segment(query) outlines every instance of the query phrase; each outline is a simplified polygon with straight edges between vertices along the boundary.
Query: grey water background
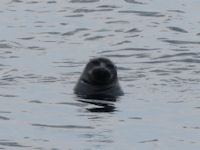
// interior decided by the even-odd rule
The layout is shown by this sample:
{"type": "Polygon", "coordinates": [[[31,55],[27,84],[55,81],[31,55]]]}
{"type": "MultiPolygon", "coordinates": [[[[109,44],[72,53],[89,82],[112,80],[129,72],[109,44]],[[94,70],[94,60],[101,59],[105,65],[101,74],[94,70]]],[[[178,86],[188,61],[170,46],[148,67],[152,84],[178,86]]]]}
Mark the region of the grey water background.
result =
{"type": "Polygon", "coordinates": [[[194,0],[118,0],[9,0],[0,0],[0,149],[11,150],[90,150],[184,150],[199,150],[200,146],[200,84],[200,0],[194,0]],[[89,59],[100,56],[110,58],[118,67],[119,80],[125,94],[115,102],[106,102],[108,107],[101,106],[83,102],[73,94],[73,89],[85,65],[89,59]]]}

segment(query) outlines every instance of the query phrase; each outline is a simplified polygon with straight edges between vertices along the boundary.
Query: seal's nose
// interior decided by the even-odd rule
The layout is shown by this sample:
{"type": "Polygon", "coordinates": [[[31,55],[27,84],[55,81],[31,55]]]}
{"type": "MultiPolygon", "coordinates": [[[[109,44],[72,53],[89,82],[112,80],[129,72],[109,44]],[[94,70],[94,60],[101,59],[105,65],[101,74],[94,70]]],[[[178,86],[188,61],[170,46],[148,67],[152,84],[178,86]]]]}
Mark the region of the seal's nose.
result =
{"type": "Polygon", "coordinates": [[[103,82],[110,79],[111,78],[111,74],[109,70],[103,67],[99,67],[94,69],[93,69],[91,73],[92,76],[96,81],[103,82]]]}

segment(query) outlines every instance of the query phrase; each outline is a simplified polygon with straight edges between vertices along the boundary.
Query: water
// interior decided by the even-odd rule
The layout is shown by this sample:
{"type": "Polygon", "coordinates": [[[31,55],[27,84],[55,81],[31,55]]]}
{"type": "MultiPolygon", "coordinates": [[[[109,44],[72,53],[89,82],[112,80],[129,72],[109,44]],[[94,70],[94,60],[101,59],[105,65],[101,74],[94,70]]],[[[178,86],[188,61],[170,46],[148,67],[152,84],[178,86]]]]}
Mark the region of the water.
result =
{"type": "Polygon", "coordinates": [[[1,30],[0,39],[0,149],[11,150],[31,149],[42,150],[137,150],[175,150],[179,149],[186,150],[198,150],[200,146],[200,122],[199,118],[200,110],[200,85],[200,34],[199,27],[200,23],[199,10],[200,0],[170,0],[166,1],[158,0],[145,0],[141,1],[131,0],[41,0],[1,0],[0,5],[1,30]],[[88,59],[99,56],[108,57],[117,64],[120,82],[125,94],[115,102],[110,102],[104,107],[91,103],[85,103],[83,99],[78,98],[73,93],[73,89],[88,59]]]}

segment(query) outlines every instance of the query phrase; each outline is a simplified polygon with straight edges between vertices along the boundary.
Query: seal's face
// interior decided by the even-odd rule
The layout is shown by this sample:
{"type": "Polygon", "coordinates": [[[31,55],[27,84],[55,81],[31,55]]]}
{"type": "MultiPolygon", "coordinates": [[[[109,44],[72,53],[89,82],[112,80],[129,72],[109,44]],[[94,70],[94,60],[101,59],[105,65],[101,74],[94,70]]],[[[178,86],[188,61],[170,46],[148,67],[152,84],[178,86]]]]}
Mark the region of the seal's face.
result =
{"type": "Polygon", "coordinates": [[[97,59],[92,59],[86,66],[82,76],[82,80],[87,83],[89,84],[96,85],[109,85],[117,81],[117,74],[116,67],[109,59],[103,58],[95,58],[97,59]]]}

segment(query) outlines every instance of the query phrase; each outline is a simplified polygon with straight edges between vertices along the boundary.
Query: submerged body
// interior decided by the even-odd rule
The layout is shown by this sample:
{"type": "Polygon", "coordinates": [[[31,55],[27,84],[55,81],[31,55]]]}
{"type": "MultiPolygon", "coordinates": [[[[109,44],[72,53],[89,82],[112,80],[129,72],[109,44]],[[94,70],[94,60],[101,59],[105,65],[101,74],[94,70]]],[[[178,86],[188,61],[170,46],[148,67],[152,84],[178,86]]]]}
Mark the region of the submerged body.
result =
{"type": "Polygon", "coordinates": [[[75,93],[79,96],[85,98],[105,99],[114,99],[118,97],[119,96],[123,95],[123,91],[122,91],[118,81],[117,73],[117,69],[116,67],[109,59],[105,58],[97,58],[90,60],[90,61],[86,66],[79,80],[74,89],[75,93]]]}

